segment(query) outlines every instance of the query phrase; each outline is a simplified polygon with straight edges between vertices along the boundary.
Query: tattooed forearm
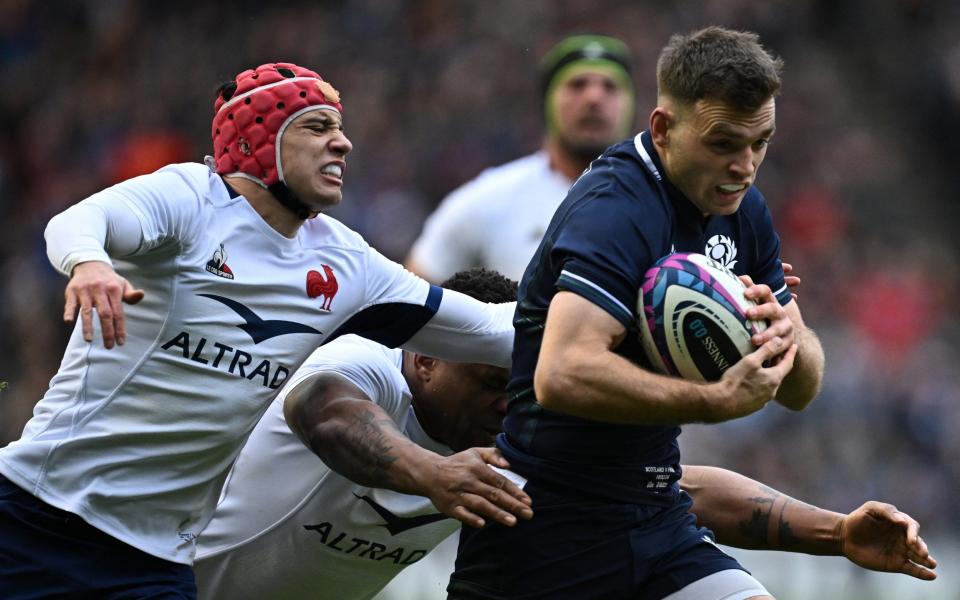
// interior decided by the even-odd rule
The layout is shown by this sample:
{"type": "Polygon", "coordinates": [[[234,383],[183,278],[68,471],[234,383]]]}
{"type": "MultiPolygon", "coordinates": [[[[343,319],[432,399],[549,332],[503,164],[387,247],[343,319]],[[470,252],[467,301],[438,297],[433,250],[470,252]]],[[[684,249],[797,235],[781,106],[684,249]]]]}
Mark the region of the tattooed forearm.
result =
{"type": "Polygon", "coordinates": [[[387,487],[394,483],[390,467],[397,459],[394,446],[390,442],[388,431],[400,434],[394,422],[388,419],[379,419],[370,411],[365,410],[352,414],[347,420],[339,422],[328,432],[321,448],[314,447],[315,451],[336,471],[358,483],[378,487],[387,487]]]}
{"type": "Polygon", "coordinates": [[[801,542],[799,538],[795,536],[789,521],[784,516],[788,505],[795,502],[788,497],[780,512],[778,527],[779,548],[786,550],[797,547],[801,542]]]}
{"type": "Polygon", "coordinates": [[[743,536],[752,542],[762,547],[768,547],[770,542],[770,520],[774,505],[781,494],[775,490],[760,484],[760,491],[765,495],[748,498],[748,501],[758,506],[753,511],[749,520],[738,522],[738,529],[743,536]]]}

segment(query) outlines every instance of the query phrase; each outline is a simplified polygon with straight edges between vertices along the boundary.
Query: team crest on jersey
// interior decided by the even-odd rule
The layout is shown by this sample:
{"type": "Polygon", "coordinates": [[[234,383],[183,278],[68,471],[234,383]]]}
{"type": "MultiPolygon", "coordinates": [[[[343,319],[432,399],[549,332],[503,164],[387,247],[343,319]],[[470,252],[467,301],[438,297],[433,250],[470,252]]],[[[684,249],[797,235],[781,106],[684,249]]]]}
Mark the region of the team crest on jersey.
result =
{"type": "Polygon", "coordinates": [[[733,270],[736,263],[737,249],[735,244],[729,236],[717,234],[711,237],[706,243],[704,254],[728,269],[733,270]]]}
{"type": "Polygon", "coordinates": [[[206,263],[206,270],[209,272],[221,277],[232,280],[234,279],[234,275],[227,263],[227,253],[223,244],[219,244],[219,249],[214,252],[211,260],[206,263]]]}
{"type": "Polygon", "coordinates": [[[331,304],[338,291],[338,283],[332,268],[328,265],[322,263],[323,274],[315,270],[311,270],[307,273],[306,286],[306,291],[309,298],[322,298],[320,310],[327,312],[332,312],[331,304]]]}

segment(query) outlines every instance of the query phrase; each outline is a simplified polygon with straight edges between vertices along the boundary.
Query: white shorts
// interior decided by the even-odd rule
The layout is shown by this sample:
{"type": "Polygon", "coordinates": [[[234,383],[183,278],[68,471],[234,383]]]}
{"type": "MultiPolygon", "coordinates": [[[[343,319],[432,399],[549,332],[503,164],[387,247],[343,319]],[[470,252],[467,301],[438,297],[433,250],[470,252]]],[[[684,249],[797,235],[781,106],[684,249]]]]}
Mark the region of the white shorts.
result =
{"type": "Polygon", "coordinates": [[[770,595],[763,585],[747,572],[737,569],[731,569],[717,572],[698,580],[667,596],[662,600],[743,600],[756,596],[770,595]]]}

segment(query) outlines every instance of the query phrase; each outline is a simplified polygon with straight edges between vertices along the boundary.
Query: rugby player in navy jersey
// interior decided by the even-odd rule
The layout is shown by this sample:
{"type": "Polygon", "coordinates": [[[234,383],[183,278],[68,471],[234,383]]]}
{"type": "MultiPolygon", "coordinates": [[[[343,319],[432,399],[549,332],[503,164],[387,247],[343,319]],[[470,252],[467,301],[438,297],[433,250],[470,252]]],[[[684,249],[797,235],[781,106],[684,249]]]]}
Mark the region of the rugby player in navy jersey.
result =
{"type": "Polygon", "coordinates": [[[690,34],[672,36],[658,60],[658,105],[649,117],[649,129],[605,151],[571,188],[525,272],[519,289],[510,406],[497,444],[533,501],[536,517],[511,528],[490,524],[479,530],[462,530],[456,568],[448,587],[449,598],[609,598],[691,600],[770,598],[767,591],[733,559],[714,545],[712,532],[695,524],[689,495],[680,488],[679,424],[719,422],[751,414],[773,400],[795,411],[803,408],[818,394],[825,359],[818,338],[805,324],[784,280],[778,237],[764,199],[753,184],[775,130],[775,98],[779,91],[782,63],[761,46],[755,34],[710,27],[690,34]],[[769,321],[771,326],[753,339],[757,349],[727,371],[720,381],[705,384],[654,374],[642,353],[636,326],[637,298],[644,273],[661,257],[673,251],[703,252],[750,280],[746,295],[759,303],[748,316],[769,321]]]}

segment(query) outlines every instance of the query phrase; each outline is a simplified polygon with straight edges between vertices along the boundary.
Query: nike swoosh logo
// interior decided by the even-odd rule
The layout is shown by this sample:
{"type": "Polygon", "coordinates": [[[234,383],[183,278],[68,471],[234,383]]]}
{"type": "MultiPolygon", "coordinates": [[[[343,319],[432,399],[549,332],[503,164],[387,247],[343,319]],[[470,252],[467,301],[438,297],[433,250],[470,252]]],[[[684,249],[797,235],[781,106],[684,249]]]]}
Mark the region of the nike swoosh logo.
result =
{"type": "Polygon", "coordinates": [[[306,333],[322,335],[322,332],[303,324],[295,322],[282,320],[265,320],[243,304],[231,299],[217,295],[201,293],[197,295],[218,301],[234,311],[246,322],[242,325],[236,325],[250,336],[255,344],[277,336],[295,333],[306,333]]]}
{"type": "Polygon", "coordinates": [[[354,496],[370,505],[386,522],[381,525],[386,528],[391,535],[396,535],[404,531],[450,518],[441,513],[437,513],[417,516],[413,517],[399,517],[367,496],[360,496],[354,493],[354,496]]]}

